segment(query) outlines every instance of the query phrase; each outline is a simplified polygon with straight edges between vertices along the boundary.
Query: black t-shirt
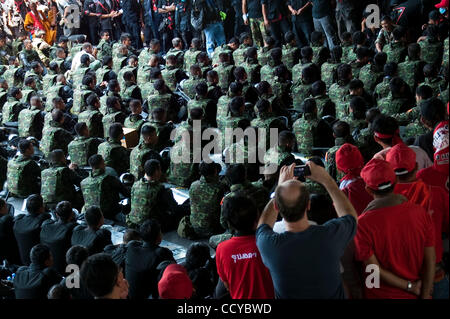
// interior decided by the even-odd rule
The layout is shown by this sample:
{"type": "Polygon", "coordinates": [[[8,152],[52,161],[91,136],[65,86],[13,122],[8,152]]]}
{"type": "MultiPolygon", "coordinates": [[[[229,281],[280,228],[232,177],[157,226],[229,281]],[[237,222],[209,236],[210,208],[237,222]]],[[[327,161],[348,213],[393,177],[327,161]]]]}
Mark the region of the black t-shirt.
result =
{"type": "Polygon", "coordinates": [[[175,261],[172,253],[169,249],[148,243],[137,241],[130,241],[127,246],[127,250],[125,260],[125,276],[129,284],[129,298],[136,299],[147,299],[151,294],[154,300],[158,297],[157,279],[159,274],[157,267],[162,261],[169,260],[175,261]]]}
{"type": "Polygon", "coordinates": [[[262,9],[261,0],[247,0],[247,13],[249,18],[262,18],[262,9]]]}
{"type": "Polygon", "coordinates": [[[51,217],[49,214],[30,215],[26,214],[21,214],[23,215],[16,216],[14,226],[13,228],[15,237],[18,245],[21,261],[23,265],[30,265],[30,252],[32,247],[40,243],[40,236],[41,226],[43,222],[51,217]]]}
{"type": "MultiPolygon", "coordinates": [[[[308,21],[312,20],[312,6],[310,6],[300,15],[296,15],[291,17],[297,21],[308,21]]],[[[305,6],[307,3],[311,1],[312,0],[288,0],[287,3],[289,5],[295,10],[298,10],[305,6]]]]}
{"type": "Polygon", "coordinates": [[[100,229],[96,231],[91,229],[86,225],[79,225],[74,228],[71,239],[71,245],[80,245],[86,247],[91,255],[102,252],[106,246],[112,244],[111,237],[111,232],[106,229],[100,229]]]}
{"type": "Polygon", "coordinates": [[[330,0],[310,0],[313,4],[312,9],[312,14],[313,18],[319,19],[324,17],[330,15],[330,0]]]}
{"type": "Polygon", "coordinates": [[[14,219],[11,215],[8,214],[0,217],[0,264],[5,258],[10,263],[15,264],[20,263],[19,251],[18,249],[16,240],[13,233],[14,219]]]}
{"type": "Polygon", "coordinates": [[[28,267],[26,266],[18,268],[14,281],[15,295],[17,299],[46,299],[49,289],[54,285],[60,282],[62,277],[54,270],[51,268],[46,268],[33,264],[28,267]]]}
{"type": "Polygon", "coordinates": [[[66,264],[65,259],[65,255],[67,251],[71,246],[71,238],[73,229],[78,225],[74,222],[64,223],[60,221],[46,220],[42,225],[40,236],[40,240],[41,244],[45,244],[49,247],[53,257],[54,263],[53,268],[61,274],[65,274],[65,268],[66,264]]]}
{"type": "Polygon", "coordinates": [[[284,0],[261,0],[261,6],[266,4],[266,12],[267,18],[269,22],[273,22],[281,20],[282,18],[281,8],[284,4],[284,0]]]}

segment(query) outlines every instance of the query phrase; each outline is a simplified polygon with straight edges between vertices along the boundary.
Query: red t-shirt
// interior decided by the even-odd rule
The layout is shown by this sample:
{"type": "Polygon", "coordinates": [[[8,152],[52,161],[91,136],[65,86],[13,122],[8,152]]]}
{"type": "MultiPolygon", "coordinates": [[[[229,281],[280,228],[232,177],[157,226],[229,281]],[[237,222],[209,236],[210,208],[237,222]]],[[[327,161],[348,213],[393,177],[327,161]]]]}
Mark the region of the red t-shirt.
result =
{"type": "Polygon", "coordinates": [[[374,198],[365,190],[365,185],[364,180],[360,177],[359,177],[353,181],[345,186],[342,190],[346,195],[352,204],[356,211],[359,217],[364,210],[367,206],[374,198]]]}
{"type": "Polygon", "coordinates": [[[446,174],[436,169],[432,166],[419,170],[416,176],[419,179],[423,180],[426,184],[436,186],[442,187],[448,194],[449,192],[449,175],[447,171],[447,174],[446,174]]]}
{"type": "Polygon", "coordinates": [[[256,245],[256,238],[254,234],[249,236],[242,236],[234,237],[219,244],[216,251],[216,261],[218,274],[222,281],[228,283],[230,295],[234,299],[274,299],[274,289],[271,277],[269,271],[265,266],[262,261],[260,253],[256,245]]]}
{"type": "Polygon", "coordinates": [[[443,252],[442,233],[448,234],[449,228],[449,195],[440,187],[427,185],[423,181],[419,180],[411,183],[397,183],[394,190],[395,193],[402,194],[415,204],[422,206],[432,217],[434,225],[435,239],[436,261],[437,263],[441,262],[443,252]]]}
{"type": "MultiPolygon", "coordinates": [[[[364,212],[358,219],[358,229],[355,238],[355,255],[357,260],[364,261],[375,255],[381,267],[406,280],[413,282],[419,280],[424,257],[424,248],[434,246],[434,229],[431,217],[422,207],[408,202],[398,205],[374,209],[364,212]]],[[[381,279],[379,288],[365,288],[366,298],[373,299],[377,298],[386,299],[416,299],[417,296],[404,290],[386,285],[381,279]]]]}

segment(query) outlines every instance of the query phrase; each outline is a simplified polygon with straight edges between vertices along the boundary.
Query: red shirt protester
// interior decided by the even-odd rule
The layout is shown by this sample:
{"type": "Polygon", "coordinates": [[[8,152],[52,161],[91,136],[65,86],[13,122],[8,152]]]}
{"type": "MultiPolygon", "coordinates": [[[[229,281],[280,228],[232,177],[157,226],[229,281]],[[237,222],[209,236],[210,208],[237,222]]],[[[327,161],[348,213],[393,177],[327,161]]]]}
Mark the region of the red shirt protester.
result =
{"type": "Polygon", "coordinates": [[[386,159],[392,166],[399,180],[395,187],[394,192],[403,195],[413,203],[421,206],[429,213],[432,218],[434,223],[435,237],[436,261],[437,263],[441,262],[443,253],[442,234],[448,233],[449,223],[449,195],[440,187],[427,185],[426,183],[413,177],[409,181],[401,180],[403,176],[416,170],[417,166],[415,159],[415,153],[408,146],[399,144],[393,147],[387,154],[386,159]]]}
{"type": "Polygon", "coordinates": [[[348,143],[344,143],[336,153],[336,165],[338,169],[346,174],[340,181],[340,188],[346,195],[352,204],[359,216],[373,199],[373,197],[366,191],[364,182],[360,175],[361,170],[364,166],[364,160],[362,155],[357,147],[348,143]]]}
{"type": "MultiPolygon", "coordinates": [[[[356,259],[360,261],[366,261],[374,255],[377,259],[382,269],[386,270],[403,279],[411,282],[415,282],[421,279],[422,268],[424,263],[425,247],[434,247],[434,228],[430,215],[421,207],[410,202],[402,195],[389,193],[373,200],[368,206],[365,211],[358,219],[358,229],[355,239],[356,259]]],[[[397,178],[390,164],[383,160],[373,159],[362,169],[361,176],[369,189],[381,191],[388,189],[395,185],[397,178]]],[[[397,299],[415,299],[419,297],[409,291],[388,285],[380,279],[380,288],[371,288],[365,287],[366,298],[397,299]]]]}
{"type": "Polygon", "coordinates": [[[263,263],[258,249],[256,245],[256,238],[254,234],[248,236],[237,236],[219,244],[216,251],[216,259],[217,269],[219,276],[223,282],[227,283],[230,294],[233,299],[274,299],[274,289],[271,277],[269,271],[263,263]]]}

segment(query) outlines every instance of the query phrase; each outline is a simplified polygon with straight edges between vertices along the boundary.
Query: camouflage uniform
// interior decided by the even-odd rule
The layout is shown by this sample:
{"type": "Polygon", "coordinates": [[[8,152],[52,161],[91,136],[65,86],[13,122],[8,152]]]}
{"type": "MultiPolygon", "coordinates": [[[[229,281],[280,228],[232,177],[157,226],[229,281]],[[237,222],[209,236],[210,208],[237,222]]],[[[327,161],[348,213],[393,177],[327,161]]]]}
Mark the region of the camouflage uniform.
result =
{"type": "MultiPolygon", "coordinates": [[[[152,80],[150,77],[150,73],[152,69],[152,67],[148,65],[144,65],[144,66],[138,68],[137,73],[136,82],[141,88],[142,91],[142,86],[146,84],[151,81],[153,82],[156,80],[152,80]]],[[[145,96],[144,93],[143,96],[145,96]]]]}
{"type": "Polygon", "coordinates": [[[0,65],[8,65],[8,57],[14,55],[12,46],[7,43],[4,44],[4,45],[0,47],[0,65]]]}
{"type": "Polygon", "coordinates": [[[322,46],[311,46],[311,47],[313,51],[313,57],[312,62],[320,67],[321,66],[319,62],[321,61],[319,59],[321,58],[320,54],[322,50],[326,49],[326,47],[322,46]]]}
{"type": "Polygon", "coordinates": [[[67,70],[65,64],[66,60],[62,58],[56,57],[50,63],[54,62],[55,63],[58,65],[59,70],[59,74],[65,74],[67,70]]]}
{"type": "Polygon", "coordinates": [[[225,52],[230,54],[231,57],[233,54],[233,50],[227,45],[229,44],[224,44],[215,48],[213,53],[212,64],[215,65],[219,63],[219,57],[220,53],[225,52]]]}
{"type": "Polygon", "coordinates": [[[49,124],[50,125],[43,130],[43,136],[40,144],[40,148],[46,158],[48,158],[51,152],[56,149],[60,149],[64,151],[65,154],[67,154],[68,148],[67,150],[68,145],[72,140],[72,135],[67,131],[63,128],[61,124],[52,120],[49,124]]]}
{"type": "Polygon", "coordinates": [[[378,43],[382,45],[382,47],[394,41],[392,31],[389,31],[384,29],[380,29],[376,40],[375,43],[376,44],[378,43]]]}
{"type": "Polygon", "coordinates": [[[177,90],[176,89],[177,81],[177,72],[178,72],[182,71],[176,66],[167,66],[163,71],[162,69],[161,73],[166,85],[173,91],[177,90]]]}
{"type": "Polygon", "coordinates": [[[266,81],[270,83],[273,83],[275,75],[274,74],[274,73],[276,66],[275,67],[270,57],[268,64],[262,66],[260,72],[261,81],[266,81]]]}
{"type": "Polygon", "coordinates": [[[191,99],[193,99],[194,98],[196,94],[195,89],[196,85],[205,80],[201,77],[199,77],[195,76],[186,80],[183,84],[183,92],[191,99]]]}
{"type": "Polygon", "coordinates": [[[352,74],[354,78],[359,78],[359,74],[362,67],[363,67],[367,64],[363,64],[357,60],[355,60],[351,62],[350,65],[352,68],[352,74]]]}
{"type": "Polygon", "coordinates": [[[77,194],[73,185],[80,185],[81,180],[80,176],[63,164],[56,164],[58,165],[53,165],[49,168],[42,171],[41,174],[41,193],[44,203],[55,207],[60,201],[69,201],[73,204],[78,201],[77,198],[77,194]]]}
{"type": "Polygon", "coordinates": [[[156,153],[155,156],[159,155],[156,151],[154,146],[152,145],[148,145],[143,142],[141,142],[131,151],[130,156],[130,173],[134,175],[135,179],[137,180],[143,177],[145,173],[144,170],[144,165],[143,158],[147,156],[147,154],[152,153],[156,153]]]}
{"type": "Polygon", "coordinates": [[[325,161],[325,167],[327,171],[330,175],[332,177],[337,181],[340,181],[341,179],[345,174],[337,170],[336,162],[336,158],[335,157],[337,152],[341,146],[347,142],[344,138],[336,138],[335,141],[335,146],[329,149],[326,154],[325,161]]]}
{"type": "Polygon", "coordinates": [[[317,111],[318,117],[321,118],[326,114],[330,114],[332,115],[336,113],[335,106],[335,105],[331,100],[328,95],[324,94],[326,95],[319,95],[314,97],[315,102],[316,100],[317,111]]]}
{"type": "Polygon", "coordinates": [[[86,110],[87,106],[86,100],[89,95],[91,94],[95,94],[95,92],[91,90],[88,86],[84,85],[80,86],[74,90],[73,97],[73,105],[70,111],[73,114],[77,115],[86,110]]]}
{"type": "Polygon", "coordinates": [[[263,47],[264,45],[263,37],[265,37],[268,33],[263,20],[262,18],[249,18],[249,24],[253,40],[257,47],[263,47]]]}
{"type": "Polygon", "coordinates": [[[421,82],[420,85],[426,85],[430,86],[433,90],[433,97],[438,97],[445,89],[448,85],[443,77],[436,77],[434,78],[425,78],[425,80],[422,84],[421,82]]]}
{"type": "Polygon", "coordinates": [[[60,97],[64,99],[64,88],[65,86],[61,84],[56,84],[52,86],[51,86],[46,93],[45,111],[50,113],[53,109],[53,104],[52,102],[54,98],[60,97]]]}
{"type": "Polygon", "coordinates": [[[326,62],[322,64],[321,69],[321,75],[322,81],[324,81],[326,85],[327,89],[329,89],[334,82],[335,84],[335,80],[337,69],[337,68],[340,64],[341,63],[336,63],[326,62]]]}
{"type": "Polygon", "coordinates": [[[134,129],[140,132],[141,129],[145,121],[140,114],[131,114],[126,118],[124,123],[124,127],[134,129]]]}
{"type": "Polygon", "coordinates": [[[337,118],[341,118],[347,115],[348,115],[347,103],[345,100],[349,92],[349,88],[348,90],[349,85],[338,82],[339,83],[335,83],[330,87],[329,92],[329,96],[331,100],[335,103],[336,109],[336,116],[337,118]]]}
{"type": "Polygon", "coordinates": [[[128,108],[128,103],[133,99],[137,99],[141,101],[142,103],[142,95],[140,89],[134,82],[126,81],[121,88],[121,93],[120,93],[123,100],[124,105],[128,108]]]}
{"type": "Polygon", "coordinates": [[[258,57],[258,61],[261,66],[267,65],[271,56],[271,51],[272,49],[268,47],[261,47],[258,51],[257,55],[258,57]]]}
{"type": "Polygon", "coordinates": [[[174,48],[172,48],[167,52],[166,57],[166,58],[171,55],[173,55],[177,57],[177,61],[176,68],[181,69],[183,68],[184,64],[184,51],[174,48]]]}
{"type": "Polygon", "coordinates": [[[291,158],[293,160],[294,160],[294,156],[289,152],[286,151],[283,147],[279,146],[277,146],[277,147],[269,149],[264,156],[264,162],[266,166],[269,164],[277,164],[279,168],[281,164],[287,160],[291,158]]]}
{"type": "Polygon", "coordinates": [[[189,189],[189,195],[191,207],[190,219],[190,223],[196,235],[200,237],[208,237],[221,231],[220,222],[220,210],[221,208],[220,203],[223,197],[225,190],[225,185],[217,179],[213,180],[208,180],[202,175],[199,180],[194,182],[189,189]]]}
{"type": "Polygon", "coordinates": [[[219,62],[218,66],[213,69],[217,71],[219,79],[219,84],[220,88],[224,91],[227,91],[231,82],[232,82],[233,78],[234,65],[231,64],[227,62],[219,62]]]}
{"type": "Polygon", "coordinates": [[[112,108],[108,108],[110,109],[107,109],[106,115],[104,115],[102,120],[103,126],[103,131],[105,136],[109,136],[109,129],[111,125],[115,123],[119,123],[123,124],[125,120],[126,116],[122,111],[117,111],[112,108]]]}
{"type": "Polygon", "coordinates": [[[157,93],[157,91],[154,87],[154,84],[156,80],[152,80],[150,78],[147,82],[139,84],[139,86],[141,90],[141,94],[143,98],[144,99],[149,96],[157,93]]]}
{"type": "Polygon", "coordinates": [[[303,69],[307,67],[312,65],[312,63],[311,62],[305,63],[300,62],[292,67],[292,80],[293,84],[295,84],[301,81],[301,77],[303,69]]]}
{"type": "Polygon", "coordinates": [[[18,120],[19,114],[22,110],[26,108],[24,104],[23,104],[17,99],[13,97],[8,97],[7,102],[3,105],[2,112],[2,124],[3,124],[7,122],[17,122],[18,120]]]}
{"type": "Polygon", "coordinates": [[[420,68],[422,64],[422,60],[410,60],[409,57],[406,57],[405,62],[398,64],[398,76],[404,80],[409,86],[412,89],[414,89],[417,83],[417,75],[421,73],[423,71],[420,68]]]}
{"type": "Polygon", "coordinates": [[[305,113],[303,117],[296,120],[293,124],[293,130],[295,134],[297,142],[298,150],[299,153],[306,157],[313,156],[314,139],[314,135],[316,134],[317,127],[319,123],[319,119],[311,114],[307,114],[305,113]]]}
{"type": "Polygon", "coordinates": [[[41,62],[38,54],[34,49],[28,50],[27,50],[24,48],[19,54],[21,65],[24,66],[23,61],[21,57],[23,56],[27,61],[30,65],[33,62],[41,62]]]}
{"type": "Polygon", "coordinates": [[[283,45],[282,52],[282,61],[285,66],[290,70],[288,71],[292,71],[292,69],[298,62],[299,56],[299,49],[291,44],[287,44],[283,45]]]}
{"type": "Polygon", "coordinates": [[[37,106],[33,106],[28,109],[23,109],[25,110],[20,111],[18,118],[18,124],[19,136],[25,138],[31,136],[36,137],[39,141],[42,137],[42,132],[44,120],[44,116],[41,110],[36,107],[37,106]]]}
{"type": "MultiPolygon", "coordinates": [[[[170,156],[171,160],[170,165],[170,170],[168,179],[169,183],[171,183],[177,186],[186,188],[190,186],[192,182],[198,179],[198,164],[193,162],[194,150],[190,149],[186,149],[181,140],[180,142],[175,144],[170,151],[170,156]],[[177,157],[182,159],[178,162],[175,162],[173,159],[177,157]],[[182,160],[186,155],[188,162],[186,163],[182,160]],[[186,152],[185,156],[181,155],[186,152]]],[[[198,153],[201,150],[197,150],[198,153]]]]}
{"type": "Polygon", "coordinates": [[[391,91],[386,98],[381,99],[378,103],[378,107],[382,113],[388,115],[388,116],[392,116],[398,113],[406,111],[405,110],[405,106],[408,101],[406,98],[403,98],[393,97],[391,91]]]}
{"type": "Polygon", "coordinates": [[[118,74],[120,70],[124,67],[125,67],[128,56],[125,56],[121,54],[119,54],[113,57],[113,69],[116,74],[118,74]]]}
{"type": "Polygon", "coordinates": [[[383,47],[383,53],[384,51],[387,55],[387,63],[392,62],[398,63],[403,62],[405,58],[407,55],[407,49],[405,45],[401,42],[393,42],[383,47]]]}
{"type": "Polygon", "coordinates": [[[387,97],[390,92],[390,82],[391,78],[389,77],[385,77],[381,80],[383,81],[376,85],[374,92],[374,96],[378,102],[380,100],[383,98],[387,97]]]}
{"type": "Polygon", "coordinates": [[[120,94],[117,94],[113,92],[108,91],[107,93],[100,97],[100,112],[104,115],[108,114],[108,110],[106,102],[108,97],[117,97],[119,101],[119,103],[122,107],[123,110],[124,106],[123,108],[123,102],[120,94]]]}
{"type": "Polygon", "coordinates": [[[23,104],[28,105],[30,104],[30,101],[33,96],[38,96],[38,92],[35,90],[29,87],[24,87],[24,88],[22,91],[22,99],[20,100],[23,104]]]}
{"type": "Polygon", "coordinates": [[[88,161],[89,157],[97,153],[98,145],[100,144],[100,140],[96,138],[84,137],[80,136],[74,138],[74,140],[69,143],[68,148],[68,153],[70,157],[71,162],[79,166],[89,166],[88,161]]]}
{"type": "Polygon", "coordinates": [[[130,214],[127,215],[126,220],[128,227],[135,227],[140,225],[147,220],[151,218],[154,218],[159,221],[167,216],[167,211],[162,210],[160,201],[161,199],[161,193],[165,191],[164,185],[156,181],[149,181],[145,178],[141,178],[134,183],[131,190],[131,209],[130,214]]]}
{"type": "Polygon", "coordinates": [[[80,113],[78,117],[78,122],[85,122],[87,126],[89,131],[89,135],[92,137],[97,137],[102,138],[104,137],[103,124],[102,122],[103,116],[98,109],[93,106],[89,105],[86,110],[80,113]]]}
{"type": "Polygon", "coordinates": [[[56,84],[56,78],[58,74],[54,73],[50,73],[50,71],[48,71],[48,72],[42,79],[42,90],[45,92],[47,92],[50,87],[56,84]]]}
{"type": "Polygon", "coordinates": [[[366,123],[365,119],[354,119],[351,113],[349,115],[341,119],[343,121],[349,124],[351,133],[355,131],[356,129],[359,132],[363,129],[367,127],[367,121],[366,123]]]}
{"type": "Polygon", "coordinates": [[[157,91],[152,95],[148,96],[147,101],[149,113],[150,112],[157,108],[162,108],[166,110],[166,111],[169,110],[170,104],[171,104],[172,96],[170,93],[164,93],[162,94],[157,91]]]}
{"type": "Polygon", "coordinates": [[[76,69],[72,74],[71,72],[71,77],[73,85],[73,86],[75,89],[81,87],[83,78],[90,69],[88,68],[90,67],[84,67],[80,66],[80,67],[76,69]]]}
{"type": "Polygon", "coordinates": [[[355,55],[354,57],[353,48],[354,48],[352,44],[350,43],[348,44],[343,44],[341,45],[343,53],[341,59],[342,63],[349,63],[355,59],[356,57],[355,55]]]}
{"type": "Polygon", "coordinates": [[[103,66],[97,70],[96,71],[96,84],[99,85],[104,81],[110,80],[109,79],[111,72],[114,72],[111,67],[109,67],[106,65],[103,66]]]}
{"type": "Polygon", "coordinates": [[[20,154],[13,157],[13,159],[9,160],[7,166],[7,179],[8,189],[10,193],[10,196],[14,197],[25,198],[32,194],[40,194],[40,180],[41,172],[39,167],[37,163],[31,158],[26,157],[20,154]]]}
{"type": "Polygon", "coordinates": [[[189,72],[190,71],[190,67],[196,63],[196,60],[199,53],[201,53],[201,51],[194,48],[191,48],[185,52],[184,55],[184,68],[185,72],[189,72]]]}
{"type": "MultiPolygon", "coordinates": [[[[434,64],[440,61],[442,49],[442,44],[441,42],[437,40],[432,42],[428,38],[423,41],[420,41],[419,44],[421,48],[421,57],[423,61],[430,64],[434,64]]],[[[447,49],[447,53],[448,55],[448,51],[447,49]]]]}
{"type": "Polygon", "coordinates": [[[256,59],[251,59],[247,58],[246,62],[242,65],[244,68],[246,72],[248,77],[248,81],[252,84],[256,84],[260,82],[261,76],[260,74],[261,66],[256,59]]]}
{"type": "Polygon", "coordinates": [[[10,88],[14,86],[18,87],[22,87],[23,83],[22,84],[22,79],[18,76],[18,72],[16,71],[19,71],[20,67],[16,67],[12,65],[9,65],[3,74],[3,78],[7,81],[9,89],[10,88]]]}
{"type": "Polygon", "coordinates": [[[232,55],[234,61],[234,65],[239,66],[243,64],[245,59],[245,54],[247,50],[247,49],[251,47],[250,45],[241,44],[238,49],[235,50],[232,55]]]}
{"type": "Polygon", "coordinates": [[[311,84],[304,84],[302,80],[296,84],[293,85],[291,91],[293,102],[293,108],[297,110],[301,110],[302,105],[303,101],[311,95],[311,84]]]}
{"type": "Polygon", "coordinates": [[[144,68],[142,67],[147,66],[150,59],[153,54],[156,54],[156,52],[155,52],[149,48],[144,48],[140,53],[138,57],[138,64],[139,68],[144,68]]]}
{"type": "Polygon", "coordinates": [[[107,56],[111,56],[112,58],[112,47],[110,42],[103,39],[101,39],[97,46],[97,54],[96,56],[98,60],[102,61],[103,57],[107,56]]]}
{"type": "Polygon", "coordinates": [[[256,118],[251,121],[251,126],[260,129],[265,129],[266,133],[266,144],[265,142],[264,144],[262,140],[257,141],[259,142],[258,144],[259,148],[266,150],[269,149],[270,143],[270,128],[281,128],[285,126],[283,122],[277,117],[275,117],[273,113],[259,113],[257,118],[256,118]]]}
{"type": "Polygon", "coordinates": [[[104,160],[106,165],[114,169],[119,176],[129,170],[130,163],[129,154],[126,148],[122,147],[120,140],[114,140],[108,137],[105,142],[101,143],[98,148],[98,154],[102,156],[104,160]]]}
{"type": "Polygon", "coordinates": [[[383,77],[383,71],[381,70],[382,71],[377,70],[375,66],[372,64],[366,64],[360,69],[358,78],[364,83],[364,88],[371,93],[374,91],[376,85],[382,81],[383,77]]]}
{"type": "Polygon", "coordinates": [[[444,41],[443,59],[442,64],[443,68],[447,68],[448,70],[449,64],[449,37],[447,37],[444,41]]]}

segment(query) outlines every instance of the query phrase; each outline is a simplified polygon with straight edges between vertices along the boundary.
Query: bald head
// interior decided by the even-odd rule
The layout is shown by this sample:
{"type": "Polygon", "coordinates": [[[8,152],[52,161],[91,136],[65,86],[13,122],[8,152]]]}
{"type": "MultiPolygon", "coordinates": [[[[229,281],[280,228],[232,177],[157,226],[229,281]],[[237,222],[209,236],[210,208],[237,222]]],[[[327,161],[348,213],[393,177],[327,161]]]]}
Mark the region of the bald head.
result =
{"type": "Polygon", "coordinates": [[[275,202],[280,214],[284,218],[286,222],[296,222],[300,220],[305,216],[305,212],[307,211],[309,202],[309,193],[307,189],[304,184],[297,180],[290,180],[278,185],[275,191],[275,202]]]}

